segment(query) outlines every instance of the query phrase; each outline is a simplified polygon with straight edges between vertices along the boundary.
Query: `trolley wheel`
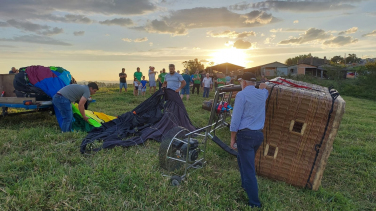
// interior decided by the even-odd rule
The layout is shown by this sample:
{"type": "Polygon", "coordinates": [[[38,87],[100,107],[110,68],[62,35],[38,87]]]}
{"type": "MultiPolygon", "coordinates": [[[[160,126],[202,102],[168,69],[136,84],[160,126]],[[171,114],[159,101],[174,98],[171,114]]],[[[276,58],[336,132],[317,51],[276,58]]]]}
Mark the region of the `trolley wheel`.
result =
{"type": "Polygon", "coordinates": [[[160,167],[170,172],[181,169],[184,166],[183,159],[177,157],[176,152],[177,148],[174,147],[173,142],[179,142],[173,139],[174,138],[178,138],[182,140],[187,137],[185,137],[185,135],[190,132],[186,129],[182,127],[174,127],[165,134],[163,136],[159,151],[159,161],[160,167]],[[181,159],[183,161],[178,161],[166,158],[168,157],[172,157],[177,159],[181,159]]]}
{"type": "Polygon", "coordinates": [[[180,176],[172,176],[170,180],[171,181],[171,185],[174,186],[179,186],[182,180],[180,176]]]}
{"type": "Polygon", "coordinates": [[[8,107],[2,107],[2,111],[1,115],[4,117],[8,115],[8,107]]]}

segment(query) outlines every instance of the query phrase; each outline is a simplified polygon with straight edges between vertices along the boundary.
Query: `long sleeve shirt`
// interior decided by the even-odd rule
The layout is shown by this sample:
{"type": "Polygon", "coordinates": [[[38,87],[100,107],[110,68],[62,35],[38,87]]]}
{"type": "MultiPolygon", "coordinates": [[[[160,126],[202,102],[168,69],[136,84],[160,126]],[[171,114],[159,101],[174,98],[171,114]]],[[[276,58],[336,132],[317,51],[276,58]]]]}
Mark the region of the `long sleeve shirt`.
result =
{"type": "Polygon", "coordinates": [[[234,108],[231,121],[230,130],[232,132],[236,132],[243,129],[258,130],[263,129],[265,121],[265,107],[266,101],[268,97],[268,89],[257,89],[253,86],[247,86],[241,91],[236,95],[234,108]]]}

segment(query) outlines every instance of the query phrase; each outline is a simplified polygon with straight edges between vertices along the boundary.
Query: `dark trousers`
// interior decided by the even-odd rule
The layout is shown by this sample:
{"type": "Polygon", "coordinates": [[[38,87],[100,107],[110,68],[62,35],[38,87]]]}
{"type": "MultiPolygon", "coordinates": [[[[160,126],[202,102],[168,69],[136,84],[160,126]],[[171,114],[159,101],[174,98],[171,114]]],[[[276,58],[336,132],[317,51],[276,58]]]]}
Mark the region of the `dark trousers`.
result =
{"type": "Polygon", "coordinates": [[[194,93],[195,88],[197,88],[197,92],[198,96],[199,94],[200,85],[202,84],[193,84],[192,93],[193,95],[194,93]]]}
{"type": "Polygon", "coordinates": [[[161,81],[160,83],[159,81],[159,89],[161,89],[162,85],[161,81]]]}
{"type": "Polygon", "coordinates": [[[262,131],[241,130],[237,132],[236,140],[238,151],[238,162],[241,178],[242,186],[245,190],[249,198],[249,205],[256,207],[261,207],[261,203],[258,196],[258,187],[256,175],[255,164],[255,156],[258,149],[262,143],[264,138],[262,131]]]}
{"type": "Polygon", "coordinates": [[[209,93],[210,89],[209,87],[204,87],[204,91],[203,95],[204,99],[205,97],[208,98],[209,97],[209,93]]]}

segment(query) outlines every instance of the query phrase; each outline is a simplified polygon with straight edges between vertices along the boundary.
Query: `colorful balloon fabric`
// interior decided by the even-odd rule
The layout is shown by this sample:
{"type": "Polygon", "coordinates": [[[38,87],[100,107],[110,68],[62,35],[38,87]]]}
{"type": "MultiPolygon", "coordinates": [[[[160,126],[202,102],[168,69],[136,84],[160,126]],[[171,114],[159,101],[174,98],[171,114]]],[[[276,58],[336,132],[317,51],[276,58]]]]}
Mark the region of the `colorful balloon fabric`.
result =
{"type": "MultiPolygon", "coordinates": [[[[45,92],[48,96],[52,98],[60,89],[70,84],[72,78],[70,72],[61,67],[57,67],[51,66],[52,67],[36,66],[30,66],[28,67],[20,68],[20,71],[26,72],[26,80],[32,85],[39,88],[45,92]]],[[[62,122],[62,117],[58,109],[54,105],[55,115],[61,128],[62,122]]]]}
{"type": "Polygon", "coordinates": [[[103,113],[90,111],[91,110],[85,110],[85,114],[88,118],[89,116],[88,122],[84,121],[80,112],[78,108],[78,104],[76,103],[72,105],[72,109],[74,118],[74,121],[72,125],[72,129],[75,130],[80,131],[84,131],[88,132],[95,127],[100,127],[103,123],[111,121],[117,118],[117,117],[107,115],[103,113]]]}

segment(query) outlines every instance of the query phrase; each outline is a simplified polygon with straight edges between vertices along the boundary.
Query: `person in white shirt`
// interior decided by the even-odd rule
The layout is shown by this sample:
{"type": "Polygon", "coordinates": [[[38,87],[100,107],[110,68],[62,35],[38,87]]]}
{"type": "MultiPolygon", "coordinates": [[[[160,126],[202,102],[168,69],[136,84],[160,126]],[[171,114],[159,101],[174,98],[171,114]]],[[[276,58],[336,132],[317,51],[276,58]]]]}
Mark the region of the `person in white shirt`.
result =
{"type": "Polygon", "coordinates": [[[206,98],[204,97],[208,98],[209,96],[209,92],[211,88],[212,90],[212,84],[213,84],[212,80],[209,76],[209,73],[207,73],[205,78],[204,78],[202,82],[202,86],[204,89],[203,97],[206,98]]]}

